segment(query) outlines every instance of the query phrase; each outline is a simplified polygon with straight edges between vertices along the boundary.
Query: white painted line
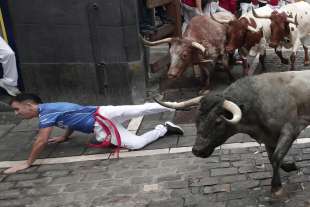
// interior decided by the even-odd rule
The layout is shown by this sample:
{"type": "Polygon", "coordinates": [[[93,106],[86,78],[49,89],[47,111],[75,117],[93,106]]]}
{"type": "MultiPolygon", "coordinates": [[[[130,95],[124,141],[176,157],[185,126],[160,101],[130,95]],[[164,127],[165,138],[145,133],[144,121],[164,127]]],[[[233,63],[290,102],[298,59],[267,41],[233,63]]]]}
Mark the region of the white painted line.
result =
{"type": "Polygon", "coordinates": [[[169,148],[165,148],[163,149],[147,150],[130,151],[128,152],[120,153],[120,158],[135,157],[146,156],[162,154],[168,154],[169,152],[169,148]]]}
{"type": "Polygon", "coordinates": [[[133,133],[134,133],[135,135],[138,130],[143,119],[143,116],[142,116],[135,118],[131,119],[131,120],[127,128],[127,130],[128,130],[133,133]]]}
{"type": "MultiPolygon", "coordinates": [[[[35,161],[34,165],[47,164],[55,164],[68,163],[85,161],[96,160],[103,160],[108,159],[109,153],[104,154],[86,155],[76,156],[56,158],[39,159],[35,161]]],[[[191,152],[192,147],[182,147],[178,148],[168,148],[152,150],[143,150],[135,151],[121,150],[120,154],[120,158],[139,157],[143,156],[147,156],[163,154],[174,154],[178,153],[191,152]]],[[[246,142],[244,143],[236,143],[224,144],[220,147],[215,148],[217,149],[239,149],[243,148],[256,147],[261,145],[256,142],[246,142]]],[[[20,163],[24,163],[26,160],[21,161],[4,161],[0,162],[0,168],[8,168],[20,163]]],[[[310,138],[299,138],[294,145],[302,144],[306,143],[310,143],[310,138]]],[[[117,159],[113,155],[110,159],[117,159]]]]}
{"type": "MultiPolygon", "coordinates": [[[[68,163],[85,161],[98,160],[104,160],[108,159],[110,153],[104,153],[106,154],[85,155],[77,156],[65,157],[55,158],[37,159],[34,163],[34,165],[51,164],[55,164],[68,163]]],[[[135,157],[145,156],[161,154],[168,154],[169,152],[169,148],[164,149],[152,150],[135,151],[121,150],[120,154],[120,158],[135,157]]],[[[27,160],[22,160],[24,161],[6,161],[0,162],[0,168],[6,168],[21,163],[23,163],[27,160]]],[[[116,159],[113,155],[109,158],[111,159],[116,159]]]]}
{"type": "Polygon", "coordinates": [[[301,139],[297,139],[296,142],[297,144],[310,143],[310,138],[299,138],[301,139]]]}
{"type": "Polygon", "coordinates": [[[241,148],[256,147],[261,145],[256,142],[246,142],[244,143],[237,143],[223,144],[221,147],[221,149],[234,149],[241,148]]]}
{"type": "Polygon", "coordinates": [[[173,153],[171,154],[175,153],[190,152],[192,151],[192,147],[180,147],[176,148],[171,148],[169,152],[169,153],[173,153]]]}

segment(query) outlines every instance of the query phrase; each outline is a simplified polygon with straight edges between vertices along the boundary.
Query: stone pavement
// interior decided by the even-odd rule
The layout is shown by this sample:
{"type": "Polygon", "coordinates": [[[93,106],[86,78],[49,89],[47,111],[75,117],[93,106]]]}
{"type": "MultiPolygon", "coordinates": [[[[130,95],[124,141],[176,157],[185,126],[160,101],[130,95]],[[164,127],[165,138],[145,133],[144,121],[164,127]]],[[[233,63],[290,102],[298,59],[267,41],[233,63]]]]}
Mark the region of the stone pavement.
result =
{"type": "MultiPolygon", "coordinates": [[[[189,152],[165,154],[140,157],[90,161],[61,164],[35,166],[23,172],[13,175],[5,175],[0,172],[0,206],[99,206],[184,206],[188,207],[203,206],[223,206],[227,207],[242,206],[307,206],[310,192],[310,144],[295,144],[286,159],[295,160],[300,168],[298,172],[286,173],[281,170],[282,180],[290,196],[287,200],[275,200],[270,197],[270,187],[271,167],[264,151],[257,153],[262,148],[256,147],[217,150],[209,159],[196,158],[189,152]]],[[[37,132],[37,120],[23,121],[15,118],[13,112],[0,112],[0,161],[7,161],[26,160],[37,132]]],[[[163,113],[144,117],[138,132],[140,134],[167,120],[171,120],[183,127],[185,131],[185,136],[172,136],[161,139],[147,146],[143,150],[150,150],[185,147],[193,145],[196,132],[195,123],[195,110],[187,111],[179,111],[175,113],[163,113]]],[[[91,135],[76,133],[71,141],[59,144],[49,145],[39,158],[47,158],[99,154],[111,152],[111,149],[97,149],[87,148],[85,144],[91,135]]],[[[168,100],[181,100],[197,95],[198,89],[175,89],[168,87],[164,94],[164,98],[168,100]]],[[[288,66],[281,65],[272,51],[268,51],[266,60],[267,72],[288,70],[288,66]]],[[[219,72],[212,81],[212,90],[221,90],[229,84],[226,74],[219,72]]],[[[229,139],[226,143],[236,143],[253,141],[246,135],[238,134],[229,139]]],[[[297,59],[297,70],[308,69],[301,64],[303,57],[301,51],[297,59]]],[[[232,70],[235,77],[241,77],[241,68],[232,70]]],[[[306,129],[299,137],[310,137],[310,130],[306,129]]],[[[60,129],[55,129],[52,135],[58,135],[64,132],[60,129]]],[[[171,87],[174,83],[169,83],[171,87]]]]}
{"type": "Polygon", "coordinates": [[[270,206],[285,207],[307,207],[310,194],[310,144],[303,145],[296,145],[290,150],[287,160],[295,159],[300,168],[298,172],[285,173],[281,171],[282,179],[285,188],[289,195],[288,199],[278,200],[271,198],[270,191],[271,168],[265,152],[255,153],[260,149],[256,147],[252,148],[228,150],[218,150],[210,157],[206,159],[195,158],[191,153],[166,154],[122,159],[102,160],[63,164],[35,166],[21,173],[13,175],[6,175],[0,174],[0,207],[24,206],[31,207],[57,207],[61,206],[72,207],[107,207],[111,206],[128,207],[210,207],[266,207],[270,206]]]}

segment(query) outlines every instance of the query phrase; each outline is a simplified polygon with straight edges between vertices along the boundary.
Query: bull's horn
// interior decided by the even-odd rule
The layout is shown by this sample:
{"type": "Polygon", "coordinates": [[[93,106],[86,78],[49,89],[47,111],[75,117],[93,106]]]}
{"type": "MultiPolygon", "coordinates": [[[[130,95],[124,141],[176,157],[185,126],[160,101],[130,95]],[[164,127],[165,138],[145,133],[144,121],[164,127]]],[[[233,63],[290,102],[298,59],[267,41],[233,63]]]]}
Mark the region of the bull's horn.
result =
{"type": "Polygon", "coordinates": [[[258,32],[260,30],[251,26],[247,26],[247,30],[251,31],[252,32],[258,32]]]}
{"type": "Polygon", "coordinates": [[[251,27],[253,26],[248,26],[247,29],[248,30],[252,32],[258,32],[263,29],[263,27],[257,28],[251,27]]]}
{"type": "Polygon", "coordinates": [[[174,39],[172,38],[167,38],[160,40],[151,42],[151,41],[146,40],[142,37],[141,37],[143,44],[149,46],[155,46],[161,44],[168,43],[172,43],[170,42],[174,39]]]}
{"type": "Polygon", "coordinates": [[[210,14],[210,15],[213,20],[221,24],[227,24],[231,21],[229,20],[222,20],[216,19],[213,15],[211,11],[210,14]]]}
{"type": "Polygon", "coordinates": [[[231,119],[230,120],[224,117],[223,118],[228,122],[233,124],[237,124],[241,119],[242,117],[242,113],[240,108],[234,103],[230,101],[226,100],[223,103],[223,108],[229,111],[233,114],[233,118],[231,119]]]}
{"type": "Polygon", "coordinates": [[[294,25],[298,26],[297,18],[297,14],[296,14],[294,19],[292,18],[287,18],[287,22],[290,23],[294,24],[294,25]]]}
{"type": "MultiPolygon", "coordinates": [[[[204,96],[197,96],[199,97],[192,98],[192,99],[177,103],[178,102],[163,102],[158,100],[154,98],[155,102],[159,103],[159,104],[168,108],[179,109],[183,109],[187,108],[191,106],[198,105],[200,101],[204,96]]],[[[208,93],[206,92],[204,92],[204,95],[208,93]]]]}
{"type": "Polygon", "coordinates": [[[214,60],[210,59],[203,59],[199,62],[204,63],[214,62],[214,60]]]}
{"type": "Polygon", "coordinates": [[[268,19],[272,16],[270,15],[258,15],[253,7],[252,8],[252,13],[255,18],[268,18],[268,19]]]}
{"type": "Polygon", "coordinates": [[[193,47],[198,49],[202,51],[203,55],[204,54],[206,49],[205,48],[203,45],[197,42],[192,42],[192,44],[191,44],[193,47]]]}

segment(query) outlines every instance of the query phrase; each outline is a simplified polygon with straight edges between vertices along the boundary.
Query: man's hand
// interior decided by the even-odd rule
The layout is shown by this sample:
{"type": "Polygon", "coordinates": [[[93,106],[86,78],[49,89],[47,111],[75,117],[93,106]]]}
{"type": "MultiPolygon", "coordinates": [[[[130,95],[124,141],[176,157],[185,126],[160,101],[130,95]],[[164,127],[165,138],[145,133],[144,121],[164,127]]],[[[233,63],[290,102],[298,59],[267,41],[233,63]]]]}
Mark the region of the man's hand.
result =
{"type": "Polygon", "coordinates": [[[54,137],[52,137],[48,138],[48,143],[59,143],[63,142],[68,139],[73,132],[74,132],[73,130],[68,128],[64,134],[65,135],[54,137]]]}
{"type": "Polygon", "coordinates": [[[28,165],[26,161],[25,163],[22,163],[12,167],[4,171],[5,174],[10,174],[15,173],[22,170],[29,168],[30,167],[29,163],[28,165]]]}
{"type": "Polygon", "coordinates": [[[59,143],[64,142],[67,138],[64,136],[59,136],[55,137],[52,137],[48,139],[48,143],[59,143]]]}

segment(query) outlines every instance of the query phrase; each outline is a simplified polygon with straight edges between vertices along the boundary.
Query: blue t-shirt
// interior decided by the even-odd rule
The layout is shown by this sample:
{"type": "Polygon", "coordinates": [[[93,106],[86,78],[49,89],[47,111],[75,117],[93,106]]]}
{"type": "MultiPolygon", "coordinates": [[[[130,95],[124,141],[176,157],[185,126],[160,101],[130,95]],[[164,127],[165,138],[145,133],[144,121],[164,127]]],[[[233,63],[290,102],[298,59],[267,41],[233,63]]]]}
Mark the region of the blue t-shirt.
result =
{"type": "Polygon", "coordinates": [[[39,113],[39,128],[45,128],[55,126],[62,128],[68,128],[86,133],[92,133],[94,128],[94,114],[96,111],[97,106],[83,106],[76,104],[64,102],[59,102],[55,103],[47,103],[38,105],[39,113]]]}

